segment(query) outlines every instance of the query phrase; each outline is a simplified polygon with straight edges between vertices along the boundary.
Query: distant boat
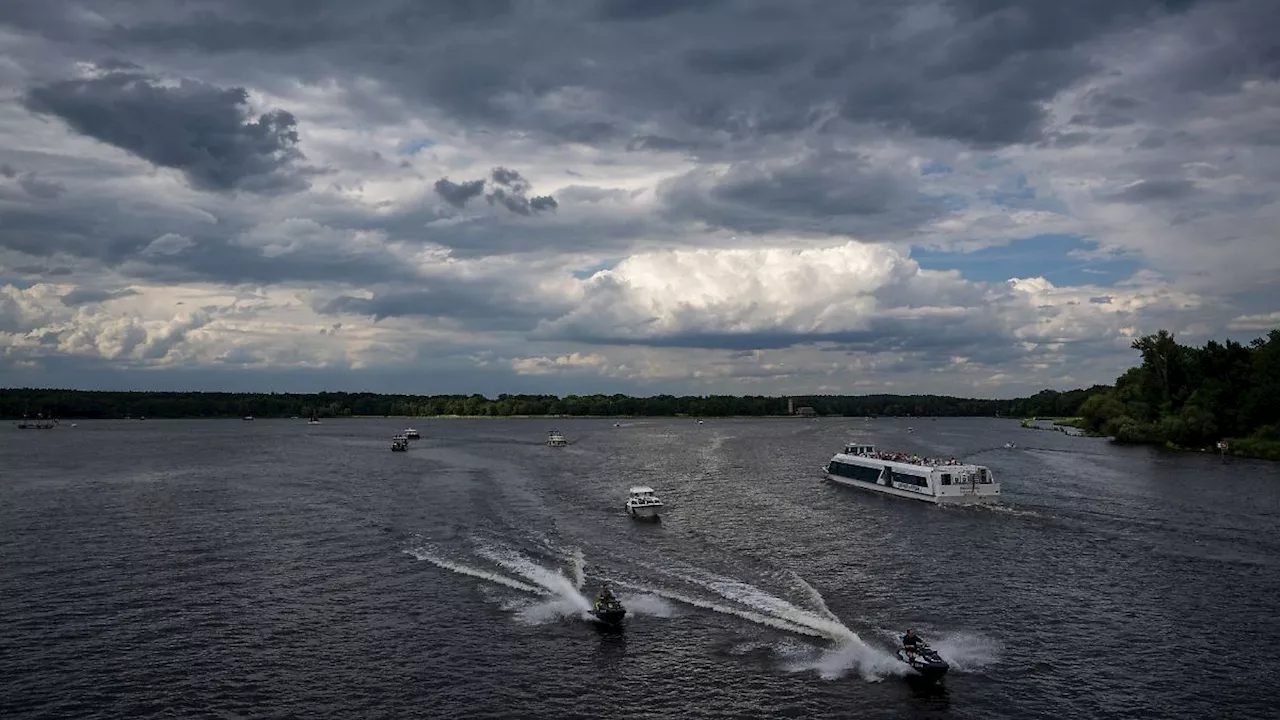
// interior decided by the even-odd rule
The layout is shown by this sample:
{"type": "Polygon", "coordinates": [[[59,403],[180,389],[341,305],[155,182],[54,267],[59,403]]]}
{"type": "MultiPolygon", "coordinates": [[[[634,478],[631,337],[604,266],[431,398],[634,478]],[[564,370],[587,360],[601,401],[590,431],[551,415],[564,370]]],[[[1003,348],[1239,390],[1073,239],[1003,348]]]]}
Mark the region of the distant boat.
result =
{"type": "Polygon", "coordinates": [[[56,420],[39,415],[34,419],[29,419],[25,417],[16,423],[17,429],[30,429],[43,430],[52,429],[58,424],[56,420]]]}
{"type": "Polygon", "coordinates": [[[314,411],[308,420],[308,424],[311,425],[320,424],[320,420],[318,419],[317,415],[314,411]]]}
{"type": "Polygon", "coordinates": [[[555,430],[551,430],[548,435],[548,445],[552,447],[562,447],[568,444],[566,439],[563,434],[555,430]]]}
{"type": "Polygon", "coordinates": [[[390,449],[395,452],[406,452],[409,448],[409,439],[403,435],[397,435],[392,438],[392,443],[390,449]]]}
{"type": "Polygon", "coordinates": [[[242,418],[243,421],[248,422],[254,421],[254,417],[251,415],[247,415],[242,418]]]}
{"type": "Polygon", "coordinates": [[[420,439],[421,436],[418,430],[413,428],[408,428],[404,430],[403,435],[408,439],[420,439]]]}

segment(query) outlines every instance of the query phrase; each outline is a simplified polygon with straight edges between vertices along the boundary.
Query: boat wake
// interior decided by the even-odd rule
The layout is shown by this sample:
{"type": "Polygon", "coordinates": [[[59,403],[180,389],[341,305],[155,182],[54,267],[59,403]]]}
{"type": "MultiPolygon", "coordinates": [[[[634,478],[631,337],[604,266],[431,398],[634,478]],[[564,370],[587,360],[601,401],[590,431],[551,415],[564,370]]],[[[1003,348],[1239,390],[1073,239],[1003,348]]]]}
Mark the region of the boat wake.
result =
{"type": "MultiPolygon", "coordinates": [[[[870,682],[911,674],[911,669],[878,643],[870,644],[831,611],[820,591],[791,570],[779,574],[794,602],[747,582],[695,567],[664,567],[633,559],[630,564],[647,569],[658,581],[593,570],[591,577],[612,584],[630,614],[668,618],[676,614],[674,603],[730,616],[791,635],[752,646],[769,648],[788,672],[816,672],[822,679],[835,680],[854,672],[870,682]]],[[[588,583],[586,558],[579,549],[560,549],[543,540],[540,550],[552,557],[537,562],[524,552],[496,541],[474,538],[471,559],[464,563],[428,546],[413,547],[406,553],[444,569],[522,593],[520,597],[507,594],[498,603],[520,623],[534,625],[570,620],[592,621],[590,599],[582,592],[588,583]],[[492,567],[478,567],[477,559],[492,567]]],[[[931,642],[958,671],[973,670],[995,661],[998,649],[993,643],[971,635],[939,635],[931,642]]],[[[896,646],[897,636],[893,631],[872,631],[892,639],[890,647],[896,646]]]]}
{"type": "Polygon", "coordinates": [[[679,574],[682,579],[701,585],[726,598],[803,629],[803,634],[832,641],[833,645],[804,647],[786,643],[778,648],[787,669],[794,672],[815,670],[823,679],[836,680],[851,672],[857,672],[864,680],[874,682],[888,677],[906,675],[911,670],[889,652],[869,644],[829,609],[821,593],[796,573],[788,571],[786,576],[793,590],[803,597],[810,607],[803,607],[745,582],[703,571],[695,575],[679,574]]]}
{"type": "MultiPolygon", "coordinates": [[[[424,545],[405,550],[412,556],[446,570],[526,593],[526,597],[505,599],[501,605],[504,610],[512,611],[517,621],[534,625],[567,619],[594,621],[589,613],[593,604],[582,591],[586,581],[584,555],[576,549],[569,554],[565,569],[545,567],[514,548],[476,538],[474,555],[493,564],[497,569],[480,568],[451,559],[437,549],[424,545]]],[[[657,595],[642,592],[635,594],[620,593],[619,598],[632,614],[669,617],[673,614],[670,604],[657,595]]]]}

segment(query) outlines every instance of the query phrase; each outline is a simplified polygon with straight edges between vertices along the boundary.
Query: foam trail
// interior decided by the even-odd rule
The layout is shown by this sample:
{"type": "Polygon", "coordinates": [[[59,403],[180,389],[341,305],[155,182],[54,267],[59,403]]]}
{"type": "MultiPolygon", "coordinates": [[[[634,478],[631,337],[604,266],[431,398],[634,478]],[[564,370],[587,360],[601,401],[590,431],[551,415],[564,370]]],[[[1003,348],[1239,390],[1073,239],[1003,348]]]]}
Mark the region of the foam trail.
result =
{"type": "Polygon", "coordinates": [[[787,571],[794,586],[807,596],[820,613],[828,619],[838,622],[838,618],[828,607],[825,602],[825,599],[818,590],[805,581],[801,576],[793,571],[787,571]]]}
{"type": "Polygon", "coordinates": [[[822,651],[817,657],[790,661],[785,667],[792,672],[816,671],[821,678],[829,680],[839,679],[849,670],[857,669],[863,679],[869,682],[877,682],[889,676],[904,676],[914,672],[910,667],[891,656],[879,650],[860,642],[850,642],[822,651]]]}
{"type": "Polygon", "coordinates": [[[714,579],[707,580],[676,573],[679,578],[712,591],[727,599],[785,620],[791,624],[808,628],[815,634],[840,642],[863,642],[856,634],[837,619],[823,617],[740,581],[709,573],[704,573],[714,579]]]}
{"type": "Polygon", "coordinates": [[[589,600],[578,591],[573,582],[560,571],[553,571],[538,565],[517,552],[510,550],[501,551],[495,548],[483,546],[476,551],[482,556],[505,568],[514,572],[535,583],[564,601],[561,605],[575,610],[585,617],[592,606],[589,600]]]}
{"type": "Polygon", "coordinates": [[[845,671],[857,668],[865,680],[875,681],[891,675],[903,675],[911,672],[910,668],[891,654],[868,644],[827,609],[820,595],[808,585],[825,614],[821,615],[798,607],[749,584],[702,570],[705,579],[681,575],[676,576],[712,591],[728,599],[770,614],[794,626],[806,628],[804,633],[836,641],[837,647],[824,651],[816,660],[790,664],[793,670],[816,669],[823,678],[832,679],[842,676],[845,671]]]}
{"type": "Polygon", "coordinates": [[[481,569],[474,568],[447,560],[423,548],[416,548],[404,551],[419,560],[427,561],[439,567],[458,573],[486,580],[512,588],[537,594],[546,594],[546,590],[502,575],[481,569]]]}
{"type": "Polygon", "coordinates": [[[650,588],[622,581],[614,580],[615,585],[651,594],[692,606],[734,616],[773,628],[814,637],[824,637],[819,632],[778,618],[713,602],[692,597],[664,589],[650,588]]]}

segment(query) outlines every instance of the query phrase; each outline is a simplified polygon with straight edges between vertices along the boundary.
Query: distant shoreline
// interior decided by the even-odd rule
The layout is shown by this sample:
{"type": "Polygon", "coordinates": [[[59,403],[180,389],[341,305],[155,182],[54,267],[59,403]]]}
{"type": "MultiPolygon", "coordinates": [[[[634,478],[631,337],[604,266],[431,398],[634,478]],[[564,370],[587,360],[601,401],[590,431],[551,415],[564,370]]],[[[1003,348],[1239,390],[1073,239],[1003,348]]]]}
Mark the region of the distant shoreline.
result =
{"type": "MultiPolygon", "coordinates": [[[[503,420],[526,419],[566,420],[587,419],[614,420],[680,419],[698,420],[703,419],[784,419],[800,421],[822,419],[856,420],[866,416],[826,416],[808,417],[791,415],[587,415],[450,415],[361,415],[319,416],[320,421],[391,419],[410,420],[457,420],[470,419],[503,420]]],[[[52,419],[65,422],[108,421],[201,420],[242,421],[245,416],[233,415],[207,416],[192,415],[186,416],[94,417],[79,415],[68,415],[52,419]]],[[[304,423],[309,418],[301,416],[255,416],[252,420],[292,420],[304,423]]],[[[16,422],[24,418],[16,416],[0,417],[0,421],[16,422]]],[[[987,417],[991,419],[1012,420],[1016,418],[996,418],[988,416],[944,416],[949,417],[987,417]]],[[[908,419],[915,416],[878,416],[879,418],[908,419]]]]}

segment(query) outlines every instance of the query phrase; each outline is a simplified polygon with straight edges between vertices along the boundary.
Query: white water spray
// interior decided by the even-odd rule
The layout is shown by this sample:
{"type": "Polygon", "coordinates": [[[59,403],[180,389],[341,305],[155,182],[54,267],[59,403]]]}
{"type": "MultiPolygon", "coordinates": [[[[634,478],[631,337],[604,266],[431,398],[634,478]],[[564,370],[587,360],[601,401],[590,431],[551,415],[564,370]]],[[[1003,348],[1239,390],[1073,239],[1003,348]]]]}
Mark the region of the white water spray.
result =
{"type": "Polygon", "coordinates": [[[590,619],[588,612],[592,607],[590,601],[579,591],[574,582],[561,571],[549,569],[538,565],[519,553],[510,549],[482,546],[477,549],[478,554],[538,585],[554,597],[537,605],[532,606],[522,613],[522,619],[530,621],[544,621],[552,617],[570,617],[575,616],[590,619]]]}
{"type": "Polygon", "coordinates": [[[637,594],[627,593],[619,595],[620,600],[630,613],[637,615],[645,615],[666,618],[672,617],[675,613],[675,609],[666,599],[651,591],[637,594]]]}
{"type": "Polygon", "coordinates": [[[571,575],[576,589],[580,590],[584,587],[585,581],[585,560],[581,550],[575,548],[572,553],[570,560],[570,565],[571,575]]]}
{"type": "Polygon", "coordinates": [[[793,586],[802,592],[817,609],[812,612],[747,583],[703,570],[696,570],[689,574],[671,572],[672,576],[714,592],[722,597],[758,611],[752,615],[767,617],[777,622],[765,623],[777,627],[780,621],[791,631],[835,641],[836,647],[820,652],[816,658],[788,662],[792,670],[815,670],[824,678],[831,679],[842,676],[848,670],[857,669],[865,680],[876,681],[892,675],[903,675],[910,672],[910,668],[888,652],[867,644],[859,635],[843,623],[827,606],[821,594],[794,572],[790,573],[793,586]]]}
{"type": "Polygon", "coordinates": [[[1000,658],[1001,646],[997,641],[969,633],[944,633],[931,644],[947,662],[951,664],[953,670],[961,672],[973,672],[994,663],[1000,658]]]}
{"type": "Polygon", "coordinates": [[[439,567],[458,573],[486,580],[522,591],[541,594],[545,592],[542,588],[536,587],[500,574],[450,561],[425,548],[411,549],[404,551],[417,559],[429,562],[439,567]]]}
{"type": "Polygon", "coordinates": [[[652,588],[623,581],[614,580],[614,584],[654,595],[688,605],[745,619],[758,624],[790,632],[817,637],[822,637],[821,633],[779,618],[702,599],[660,588],[652,588]]]}
{"type": "Polygon", "coordinates": [[[786,573],[793,587],[803,594],[812,603],[819,613],[829,620],[839,622],[838,617],[826,606],[825,599],[818,590],[806,582],[803,578],[793,571],[788,570],[786,573]]]}

